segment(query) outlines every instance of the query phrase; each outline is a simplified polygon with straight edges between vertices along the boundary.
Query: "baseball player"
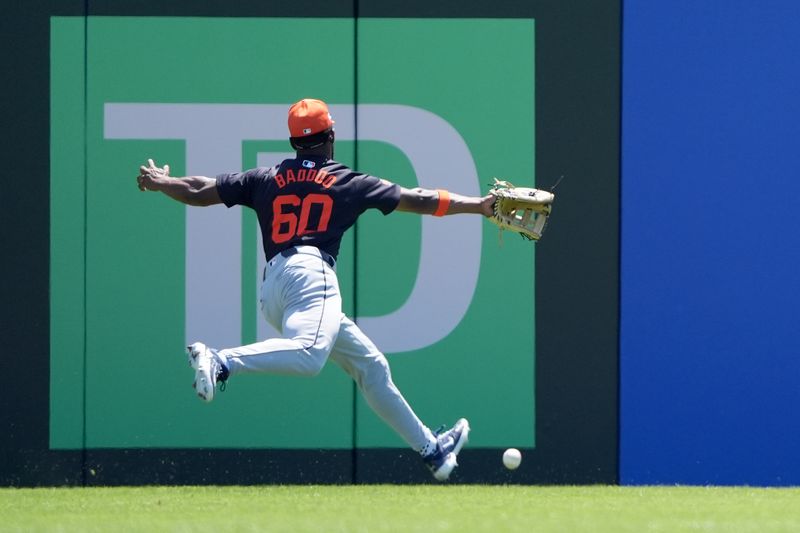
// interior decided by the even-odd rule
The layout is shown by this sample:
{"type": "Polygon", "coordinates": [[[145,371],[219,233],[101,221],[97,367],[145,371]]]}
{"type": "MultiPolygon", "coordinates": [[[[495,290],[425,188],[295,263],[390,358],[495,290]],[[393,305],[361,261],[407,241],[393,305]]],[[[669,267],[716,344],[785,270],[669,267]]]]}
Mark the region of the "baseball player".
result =
{"type": "Polygon", "coordinates": [[[401,211],[440,216],[468,213],[491,216],[494,196],[468,197],[442,190],[406,189],[382,179],[355,171],[334,160],[335,126],[325,102],[308,98],[291,105],[288,115],[289,140],[297,156],[272,167],[222,174],[212,178],[202,176],[170,177],[168,164],[159,169],[152,160],[141,168],[137,181],[141,191],[159,191],[186,205],[205,206],[223,203],[228,207],[243,205],[257,213],[267,262],[260,294],[261,309],[265,319],[283,335],[249,345],[216,350],[198,341],[188,347],[189,361],[195,372],[194,387],[201,400],[211,402],[217,385],[240,373],[264,373],[309,376],[317,375],[330,358],[354,379],[371,408],[415,450],[419,452],[436,480],[446,481],[457,464],[457,455],[467,441],[470,428],[467,420],[462,418],[449,430],[436,434],[422,423],[394,384],[386,358],[357,325],[343,314],[335,263],[343,234],[366,209],[376,208],[385,214],[401,211]]]}

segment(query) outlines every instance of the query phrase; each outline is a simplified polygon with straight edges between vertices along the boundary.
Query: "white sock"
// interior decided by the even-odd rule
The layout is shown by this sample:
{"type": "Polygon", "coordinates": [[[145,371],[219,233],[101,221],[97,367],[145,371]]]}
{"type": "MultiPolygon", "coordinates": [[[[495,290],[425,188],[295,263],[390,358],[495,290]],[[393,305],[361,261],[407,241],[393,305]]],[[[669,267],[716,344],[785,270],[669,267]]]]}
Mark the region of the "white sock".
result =
{"type": "Polygon", "coordinates": [[[435,436],[431,433],[429,433],[429,439],[423,447],[419,451],[420,455],[424,457],[429,455],[435,452],[437,447],[437,440],[435,436]]]}

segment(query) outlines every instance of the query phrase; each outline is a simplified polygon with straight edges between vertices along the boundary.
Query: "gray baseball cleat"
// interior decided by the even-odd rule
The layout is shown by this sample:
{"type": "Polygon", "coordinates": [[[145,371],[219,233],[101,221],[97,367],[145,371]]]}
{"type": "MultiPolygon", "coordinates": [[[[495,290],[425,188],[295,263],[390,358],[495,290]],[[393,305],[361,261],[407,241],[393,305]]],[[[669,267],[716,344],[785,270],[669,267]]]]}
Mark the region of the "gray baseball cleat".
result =
{"type": "Polygon", "coordinates": [[[457,465],[457,456],[463,447],[468,441],[468,436],[470,429],[468,421],[463,418],[458,420],[451,429],[443,433],[436,432],[437,444],[435,451],[423,457],[423,460],[431,471],[435,479],[439,481],[446,481],[454,469],[457,465]]]}
{"type": "Polygon", "coordinates": [[[210,402],[213,400],[217,383],[221,383],[221,390],[224,390],[225,383],[229,376],[229,372],[215,350],[200,342],[196,342],[187,347],[189,363],[195,371],[195,378],[192,386],[195,388],[197,394],[203,401],[210,402]]]}

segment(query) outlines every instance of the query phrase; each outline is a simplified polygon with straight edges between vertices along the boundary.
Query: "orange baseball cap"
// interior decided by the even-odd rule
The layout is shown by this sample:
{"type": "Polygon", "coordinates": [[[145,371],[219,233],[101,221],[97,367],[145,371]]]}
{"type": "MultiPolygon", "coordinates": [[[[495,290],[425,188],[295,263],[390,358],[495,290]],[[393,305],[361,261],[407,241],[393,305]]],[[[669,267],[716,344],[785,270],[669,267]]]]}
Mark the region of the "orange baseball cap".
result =
{"type": "Polygon", "coordinates": [[[331,128],[335,122],[332,119],[327,106],[323,101],[315,99],[303,99],[291,106],[288,115],[288,125],[291,138],[304,137],[325,131],[331,128]]]}

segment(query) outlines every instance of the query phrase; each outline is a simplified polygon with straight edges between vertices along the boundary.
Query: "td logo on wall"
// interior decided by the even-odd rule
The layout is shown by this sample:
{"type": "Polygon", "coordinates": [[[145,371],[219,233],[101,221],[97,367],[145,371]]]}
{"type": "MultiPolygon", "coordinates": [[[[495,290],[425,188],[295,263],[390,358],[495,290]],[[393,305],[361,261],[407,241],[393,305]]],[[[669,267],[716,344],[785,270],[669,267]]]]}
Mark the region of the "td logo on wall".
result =
{"type": "MultiPolygon", "coordinates": [[[[173,175],[206,175],[272,165],[293,154],[287,140],[286,114],[290,103],[307,96],[327,100],[336,123],[336,160],[408,187],[443,188],[471,196],[485,193],[494,175],[521,185],[534,185],[534,24],[532,20],[472,19],[455,20],[359,19],[357,33],[352,19],[216,19],[210,18],[54,17],[51,22],[51,447],[251,447],[306,448],[403,447],[403,443],[359,399],[348,377],[332,364],[314,379],[279,376],[239,376],[208,406],[194,396],[183,347],[196,339],[216,347],[239,345],[274,335],[258,313],[257,295],[264,258],[254,214],[237,207],[187,208],[159,194],[138,192],[134,177],[148,157],[171,166],[173,175]]],[[[534,247],[507,234],[501,245],[496,229],[478,216],[423,217],[398,212],[387,217],[367,212],[343,241],[338,268],[346,310],[389,357],[395,381],[422,420],[432,427],[470,417],[474,447],[534,447],[534,247]],[[511,334],[498,338],[494,332],[500,327],[511,334]]]]}

